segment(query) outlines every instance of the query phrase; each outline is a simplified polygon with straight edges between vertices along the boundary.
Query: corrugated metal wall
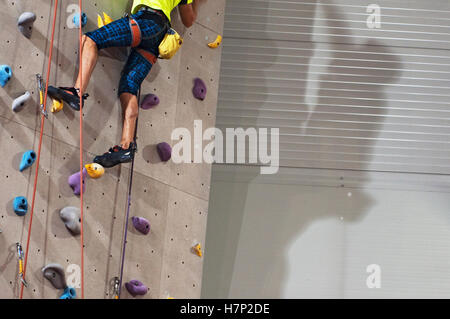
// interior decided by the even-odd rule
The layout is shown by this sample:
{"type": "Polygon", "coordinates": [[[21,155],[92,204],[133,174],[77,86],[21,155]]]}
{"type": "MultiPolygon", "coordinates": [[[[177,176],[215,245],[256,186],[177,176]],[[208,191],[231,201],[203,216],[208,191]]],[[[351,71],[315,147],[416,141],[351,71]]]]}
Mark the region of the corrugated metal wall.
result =
{"type": "Polygon", "coordinates": [[[411,1],[407,0],[382,0],[372,1],[350,0],[294,1],[272,0],[227,0],[217,120],[217,127],[280,127],[280,165],[288,167],[323,168],[450,174],[450,0],[411,1]],[[374,3],[381,7],[381,29],[370,29],[367,25],[367,6],[374,3]]]}

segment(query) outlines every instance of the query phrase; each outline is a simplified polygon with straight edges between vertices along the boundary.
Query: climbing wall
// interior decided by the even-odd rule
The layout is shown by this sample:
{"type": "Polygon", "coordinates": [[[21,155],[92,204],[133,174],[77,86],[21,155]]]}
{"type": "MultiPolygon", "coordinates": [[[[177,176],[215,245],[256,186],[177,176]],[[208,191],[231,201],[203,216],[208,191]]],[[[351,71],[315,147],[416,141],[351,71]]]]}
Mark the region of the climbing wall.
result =
{"type": "MultiPolygon", "coordinates": [[[[156,151],[156,143],[167,142],[172,145],[171,134],[174,128],[181,127],[187,128],[193,136],[194,120],[202,119],[204,129],[215,125],[221,47],[212,50],[206,45],[222,33],[225,0],[209,0],[202,3],[197,22],[187,30],[181,23],[176,10],[172,13],[173,25],[184,37],[184,45],[172,60],[158,61],[142,86],[142,94],[154,93],[160,98],[160,104],[151,110],[140,110],[138,132],[138,152],[136,156],[130,216],[144,217],[150,221],[152,231],[147,235],[139,234],[129,223],[124,275],[124,282],[134,279],[142,281],[150,289],[143,298],[200,298],[202,259],[191,252],[191,247],[197,243],[204,244],[211,168],[208,164],[161,162],[156,151]],[[209,93],[204,101],[196,100],[192,94],[193,80],[197,77],[203,78],[209,93]]],[[[20,173],[19,166],[23,152],[30,149],[37,151],[39,140],[40,120],[35,73],[46,74],[55,0],[1,0],[0,5],[0,65],[6,64],[12,67],[13,77],[4,88],[0,88],[0,154],[3,163],[0,167],[0,199],[2,207],[0,219],[0,298],[19,298],[20,289],[15,242],[21,242],[25,251],[30,220],[30,212],[23,218],[13,212],[12,200],[17,196],[26,196],[31,204],[35,174],[35,166],[20,173]],[[31,39],[27,39],[17,30],[17,18],[24,11],[33,11],[37,15],[31,39]],[[14,113],[11,108],[12,101],[28,90],[34,99],[20,113],[14,113]]],[[[30,286],[24,290],[24,298],[57,298],[62,294],[43,278],[41,268],[50,263],[57,263],[65,267],[68,284],[77,286],[77,269],[81,261],[80,237],[70,235],[59,216],[60,209],[67,206],[79,206],[79,198],[74,195],[67,182],[68,177],[79,170],[79,115],[66,106],[60,113],[51,113],[45,122],[34,215],[32,224],[26,277],[30,286]]],[[[107,170],[104,176],[97,180],[86,178],[84,202],[84,234],[85,298],[111,298],[112,279],[119,275],[130,163],[107,170]]],[[[121,110],[117,95],[117,85],[127,52],[125,49],[112,49],[101,53],[88,90],[90,97],[83,112],[84,128],[84,164],[90,163],[95,155],[104,153],[109,147],[118,143],[121,135],[121,110]]],[[[61,86],[72,86],[78,71],[78,29],[70,28],[68,22],[78,1],[60,0],[56,25],[50,84],[61,86]]],[[[128,0],[84,1],[84,11],[89,19],[84,32],[96,29],[97,14],[105,11],[114,19],[120,18],[130,5],[128,0]]],[[[123,287],[122,298],[133,298],[123,287]]]]}

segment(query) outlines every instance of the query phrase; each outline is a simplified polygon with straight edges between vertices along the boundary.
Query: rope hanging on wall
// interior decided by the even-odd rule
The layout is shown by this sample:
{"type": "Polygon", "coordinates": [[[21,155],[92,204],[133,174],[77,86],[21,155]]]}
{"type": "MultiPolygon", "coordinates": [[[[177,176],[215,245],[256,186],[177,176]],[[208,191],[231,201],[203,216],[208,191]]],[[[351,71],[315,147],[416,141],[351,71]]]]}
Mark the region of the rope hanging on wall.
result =
{"type": "MultiPolygon", "coordinates": [[[[79,31],[79,60],[80,96],[80,106],[81,106],[79,114],[80,144],[80,172],[83,172],[83,89],[82,66],[82,51],[83,47],[82,38],[82,28],[80,24],[79,31]]],[[[84,186],[83,181],[83,174],[80,174],[80,183],[81,187],[80,198],[80,217],[81,229],[80,236],[81,258],[81,299],[84,299],[84,231],[83,198],[83,190],[84,186]]],[[[79,21],[82,21],[82,0],[79,0],[79,21]]]]}
{"type": "MultiPolygon", "coordinates": [[[[115,299],[120,299],[122,287],[124,265],[126,249],[127,238],[128,228],[129,217],[131,202],[132,184],[133,180],[134,166],[135,156],[133,156],[131,164],[130,175],[128,189],[128,194],[126,210],[125,218],[126,218],[125,224],[123,241],[122,246],[122,251],[120,271],[120,275],[118,285],[118,292],[115,299]]],[[[138,108],[138,115],[136,119],[135,129],[134,136],[134,142],[136,146],[138,122],[139,114],[139,106],[138,108]]],[[[139,87],[138,95],[137,100],[138,98],[138,105],[140,105],[141,91],[141,87],[139,87]]]]}
{"type": "MultiPolygon", "coordinates": [[[[33,189],[33,193],[31,207],[30,218],[28,230],[27,241],[24,263],[23,270],[23,279],[25,279],[27,266],[28,256],[32,226],[34,211],[36,193],[39,169],[39,165],[42,146],[43,135],[44,129],[44,124],[46,108],[47,104],[48,86],[51,67],[51,63],[54,43],[54,37],[56,24],[56,20],[58,5],[58,0],[55,0],[53,21],[51,39],[47,69],[46,81],[45,86],[45,94],[43,104],[43,111],[41,114],[41,122],[40,135],[36,163],[34,184],[33,189]]],[[[20,299],[23,299],[24,284],[23,280],[21,284],[20,295],[20,299]]]]}

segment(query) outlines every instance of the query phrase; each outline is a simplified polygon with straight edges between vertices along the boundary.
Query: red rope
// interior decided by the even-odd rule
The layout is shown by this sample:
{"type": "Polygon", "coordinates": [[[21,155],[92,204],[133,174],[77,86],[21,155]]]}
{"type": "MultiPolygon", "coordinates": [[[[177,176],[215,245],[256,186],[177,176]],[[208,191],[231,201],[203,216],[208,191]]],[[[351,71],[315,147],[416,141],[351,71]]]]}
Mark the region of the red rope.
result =
{"type": "MultiPolygon", "coordinates": [[[[25,255],[23,274],[25,280],[27,265],[29,248],[34,210],[38,176],[40,159],[42,144],[43,135],[44,129],[44,121],[45,117],[44,114],[41,114],[41,125],[39,143],[36,163],[34,184],[32,200],[30,216],[30,220],[28,230],[27,245],[25,255]]],[[[49,56],[47,69],[46,84],[44,100],[44,105],[43,110],[46,111],[48,88],[49,78],[50,74],[53,49],[55,28],[56,24],[56,20],[58,4],[58,0],[55,0],[54,14],[53,21],[51,40],[49,52],[49,56]]],[[[20,300],[23,296],[24,285],[22,281],[20,295],[20,300]]]]}
{"type": "Polygon", "coordinates": [[[83,193],[84,189],[83,180],[83,109],[83,89],[82,66],[82,51],[83,47],[82,38],[82,0],[79,0],[80,13],[79,20],[80,27],[79,28],[79,67],[80,89],[80,115],[79,119],[80,133],[80,183],[81,187],[80,198],[80,211],[81,233],[80,237],[81,253],[81,298],[84,299],[84,232],[83,221],[84,223],[83,214],[83,193]]]}

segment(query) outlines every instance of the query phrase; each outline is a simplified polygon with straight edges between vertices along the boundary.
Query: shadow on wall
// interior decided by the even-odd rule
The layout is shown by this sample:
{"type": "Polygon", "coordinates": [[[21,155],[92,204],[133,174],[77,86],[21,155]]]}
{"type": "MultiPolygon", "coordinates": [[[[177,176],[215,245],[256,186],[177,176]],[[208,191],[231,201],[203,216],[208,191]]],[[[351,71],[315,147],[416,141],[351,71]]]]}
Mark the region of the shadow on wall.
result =
{"type": "MultiPolygon", "coordinates": [[[[246,202],[250,194],[249,187],[258,183],[256,174],[249,178],[249,184],[239,183],[235,191],[231,191],[233,206],[234,226],[242,227],[244,218],[254,234],[265,234],[258,238],[250,238],[255,241],[251,243],[241,238],[245,236],[245,231],[235,230],[236,240],[226,237],[227,233],[223,233],[220,244],[213,233],[218,231],[208,227],[207,244],[209,250],[228,251],[227,260],[205,261],[205,274],[209,273],[207,267],[217,267],[220,279],[210,278],[206,275],[203,280],[217,283],[219,289],[213,291],[211,284],[205,284],[205,290],[202,297],[215,298],[277,298],[286,297],[285,290],[290,271],[295,271],[288,268],[289,247],[316,220],[336,217],[336,211],[341,210],[345,221],[353,222],[363,217],[373,204],[373,200],[370,195],[362,190],[358,201],[354,201],[347,207],[335,207],[333,203],[312,194],[315,210],[305,210],[293,204],[299,202],[300,194],[291,194],[292,198],[285,198],[287,211],[281,211],[281,207],[274,207],[269,194],[266,201],[257,206],[263,209],[255,213],[246,211],[246,202]],[[250,226],[248,214],[254,214],[250,226]],[[210,246],[208,240],[213,241],[210,246]],[[237,267],[241,272],[237,273],[237,267]]],[[[320,6],[313,1],[309,1],[312,5],[305,11],[299,11],[304,19],[302,24],[311,23],[306,26],[299,27],[298,32],[312,34],[314,25],[315,10],[321,10],[327,19],[330,36],[339,35],[339,43],[353,44],[342,50],[342,45],[331,43],[329,48],[333,55],[330,59],[326,74],[320,77],[317,93],[316,105],[309,105],[310,113],[306,122],[299,122],[299,143],[308,135],[317,135],[315,127],[319,125],[327,129],[335,129],[337,125],[348,136],[357,138],[351,153],[356,153],[356,159],[360,164],[354,169],[367,170],[373,141],[377,136],[387,110],[386,99],[383,86],[373,82],[392,83],[398,77],[402,66],[400,61],[381,43],[372,39],[365,44],[355,45],[342,15],[332,1],[326,1],[327,5],[320,6]],[[338,119],[351,116],[354,108],[341,105],[362,106],[367,106],[372,114],[367,123],[361,124],[357,127],[349,121],[337,123],[323,120],[323,112],[333,112],[338,119]],[[349,83],[348,73],[358,74],[358,85],[349,83]],[[366,62],[375,58],[378,62],[366,62]],[[360,68],[348,70],[353,66],[360,68]]],[[[254,14],[269,14],[269,2],[259,2],[254,14]]],[[[271,62],[276,62],[279,49],[274,41],[264,41],[273,53],[271,62]]],[[[348,158],[343,154],[338,154],[340,146],[331,146],[334,161],[344,161],[348,158]]],[[[297,73],[297,79],[309,79],[308,68],[312,57],[308,56],[304,73],[297,73]]],[[[316,143],[334,145],[334,138],[317,138],[316,143]]],[[[270,80],[267,80],[262,92],[266,98],[270,87],[270,80]]],[[[308,95],[303,87],[296,93],[301,96],[308,95]]],[[[209,218],[213,223],[218,218],[211,211],[209,218]]],[[[258,126],[257,115],[251,125],[258,126]]],[[[307,105],[307,101],[301,100],[299,104],[307,105]]],[[[263,193],[258,199],[264,201],[263,193]]],[[[262,106],[268,99],[259,102],[262,106]]],[[[270,39],[272,35],[267,33],[266,37],[270,39]]],[[[318,157],[318,160],[331,160],[318,157]]],[[[311,37],[305,41],[314,41],[311,37]]],[[[215,204],[210,200],[210,206],[215,204]]],[[[283,134],[282,127],[279,134],[283,134]]]]}

